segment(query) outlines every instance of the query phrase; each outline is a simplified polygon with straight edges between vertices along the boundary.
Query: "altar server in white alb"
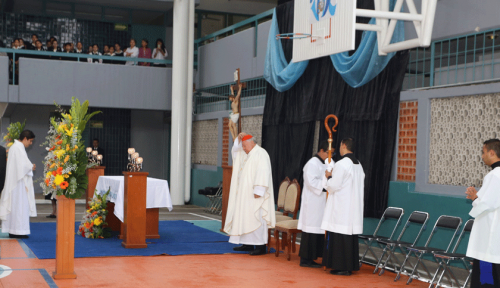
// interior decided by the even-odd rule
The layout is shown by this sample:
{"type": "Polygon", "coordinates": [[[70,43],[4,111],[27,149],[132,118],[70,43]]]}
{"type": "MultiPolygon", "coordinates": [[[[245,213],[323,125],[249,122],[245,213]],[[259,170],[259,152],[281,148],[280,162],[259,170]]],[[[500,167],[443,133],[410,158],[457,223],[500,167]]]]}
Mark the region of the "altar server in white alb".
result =
{"type": "Polygon", "coordinates": [[[266,245],[268,241],[268,228],[275,227],[274,197],[271,167],[270,159],[268,153],[262,148],[256,144],[253,137],[241,132],[235,140],[232,150],[233,168],[228,206],[224,230],[230,237],[229,242],[235,244],[244,244],[233,249],[236,251],[249,251],[251,255],[261,255],[266,253],[266,245]]]}
{"type": "Polygon", "coordinates": [[[482,188],[478,191],[473,187],[468,187],[466,191],[467,198],[473,200],[472,205],[473,207],[469,213],[469,215],[475,218],[468,245],[466,255],[474,260],[471,281],[471,288],[481,287],[480,275],[481,273],[479,260],[492,263],[492,272],[494,283],[494,287],[500,287],[500,139],[491,139],[484,142],[482,150],[482,161],[493,169],[484,177],[482,188]]]}
{"type": "Polygon", "coordinates": [[[0,218],[2,221],[2,233],[9,233],[10,238],[27,238],[30,233],[30,225],[29,217],[36,217],[37,215],[34,194],[33,182],[32,177],[36,166],[29,160],[25,149],[32,145],[35,136],[31,130],[23,130],[20,135],[19,140],[15,140],[14,144],[10,147],[7,160],[6,175],[5,185],[1,195],[0,210],[0,218]]]}
{"type": "Polygon", "coordinates": [[[317,154],[307,162],[303,169],[303,177],[304,181],[301,199],[300,215],[298,221],[298,229],[302,230],[301,239],[301,243],[299,252],[300,260],[300,267],[321,268],[321,264],[314,262],[318,257],[322,257],[324,244],[325,232],[321,227],[326,201],[326,190],[324,189],[323,180],[326,180],[325,176],[325,172],[328,166],[333,167],[334,161],[325,165],[325,160],[328,156],[328,148],[329,146],[327,141],[322,141],[319,145],[317,154]]]}
{"type": "Polygon", "coordinates": [[[323,260],[323,265],[332,269],[330,273],[336,275],[341,275],[350,276],[353,271],[359,271],[359,258],[358,235],[363,232],[364,183],[365,176],[361,163],[354,157],[354,141],[351,137],[343,139],[339,150],[340,154],[343,158],[335,164],[332,172],[326,171],[328,196],[321,228],[328,231],[324,249],[323,260]]]}

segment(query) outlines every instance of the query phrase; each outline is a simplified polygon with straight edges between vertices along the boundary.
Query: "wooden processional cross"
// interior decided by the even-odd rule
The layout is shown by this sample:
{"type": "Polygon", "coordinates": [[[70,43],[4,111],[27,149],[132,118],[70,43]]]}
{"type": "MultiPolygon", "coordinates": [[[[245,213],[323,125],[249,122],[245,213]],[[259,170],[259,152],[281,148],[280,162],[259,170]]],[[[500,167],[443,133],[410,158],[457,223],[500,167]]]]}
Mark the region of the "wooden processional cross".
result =
{"type": "MultiPolygon", "coordinates": [[[[240,68],[237,68],[235,72],[234,73],[234,80],[236,83],[235,85],[231,85],[231,86],[233,89],[233,93],[239,89],[239,84],[242,84],[242,89],[245,89],[246,87],[246,83],[242,83],[240,80],[240,68]]],[[[242,98],[240,94],[240,98],[238,104],[238,109],[240,116],[239,115],[238,128],[237,134],[238,134],[242,132],[241,126],[242,118],[241,100],[242,98]]]]}

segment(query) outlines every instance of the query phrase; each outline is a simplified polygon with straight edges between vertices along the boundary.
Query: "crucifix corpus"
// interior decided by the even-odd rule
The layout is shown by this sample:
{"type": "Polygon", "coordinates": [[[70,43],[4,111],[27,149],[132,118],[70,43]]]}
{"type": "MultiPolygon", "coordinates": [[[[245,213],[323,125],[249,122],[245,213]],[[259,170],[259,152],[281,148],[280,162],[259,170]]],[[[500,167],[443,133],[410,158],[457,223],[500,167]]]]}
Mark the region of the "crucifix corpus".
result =
{"type": "Polygon", "coordinates": [[[233,140],[236,138],[241,131],[241,121],[238,121],[241,115],[241,90],[246,87],[246,83],[242,83],[240,80],[240,70],[238,67],[234,73],[234,80],[236,83],[236,85],[230,85],[230,91],[231,93],[229,97],[229,101],[231,102],[231,109],[229,125],[229,129],[233,140]],[[239,89],[235,98],[234,94],[234,89],[239,89]]]}

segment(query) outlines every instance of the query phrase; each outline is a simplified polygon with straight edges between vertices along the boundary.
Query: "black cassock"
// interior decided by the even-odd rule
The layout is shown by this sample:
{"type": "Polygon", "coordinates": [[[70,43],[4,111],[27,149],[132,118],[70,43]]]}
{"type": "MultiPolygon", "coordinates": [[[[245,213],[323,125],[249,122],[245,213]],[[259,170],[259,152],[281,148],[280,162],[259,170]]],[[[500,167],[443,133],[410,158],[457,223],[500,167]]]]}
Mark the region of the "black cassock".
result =
{"type": "Polygon", "coordinates": [[[350,271],[359,271],[359,250],[358,235],[347,235],[331,232],[327,232],[327,238],[325,242],[322,264],[328,268],[335,270],[350,271]]]}
{"type": "Polygon", "coordinates": [[[319,257],[323,257],[323,250],[325,235],[323,234],[317,234],[302,232],[301,235],[301,241],[299,253],[299,257],[310,260],[315,260],[319,257]]]}

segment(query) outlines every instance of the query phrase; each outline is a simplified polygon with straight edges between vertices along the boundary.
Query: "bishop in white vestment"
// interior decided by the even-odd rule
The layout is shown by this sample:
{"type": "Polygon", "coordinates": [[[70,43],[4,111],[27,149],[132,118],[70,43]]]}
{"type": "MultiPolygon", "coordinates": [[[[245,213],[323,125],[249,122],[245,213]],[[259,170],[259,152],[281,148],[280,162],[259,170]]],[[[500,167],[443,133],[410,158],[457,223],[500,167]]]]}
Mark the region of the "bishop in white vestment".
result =
{"type": "MultiPolygon", "coordinates": [[[[328,148],[329,146],[327,141],[324,141],[319,144],[319,150],[317,154],[307,162],[303,169],[303,176],[304,182],[301,197],[301,204],[298,222],[298,229],[302,230],[299,254],[301,267],[306,267],[319,268],[323,266],[313,261],[322,256],[324,243],[325,232],[321,227],[326,201],[326,190],[324,189],[323,180],[326,180],[325,175],[328,165],[324,163],[328,155],[328,148]]],[[[330,166],[333,167],[334,161],[331,160],[330,166]]]]}
{"type": "Polygon", "coordinates": [[[229,198],[224,230],[230,236],[229,243],[244,244],[233,249],[237,251],[251,251],[249,255],[261,255],[266,253],[266,245],[268,241],[268,228],[275,227],[274,197],[271,167],[270,159],[268,154],[265,150],[255,143],[251,135],[241,133],[235,140],[232,150],[233,168],[229,198]]]}
{"type": "Polygon", "coordinates": [[[30,146],[34,138],[34,134],[30,130],[26,130],[21,133],[20,140],[15,140],[14,144],[10,147],[7,160],[6,177],[4,188],[1,195],[0,206],[0,220],[2,220],[2,233],[9,233],[10,238],[26,238],[30,233],[29,217],[37,217],[34,194],[33,181],[32,179],[35,166],[29,160],[25,149],[30,146]]]}
{"type": "Polygon", "coordinates": [[[491,166],[492,170],[484,177],[482,188],[478,191],[473,187],[469,187],[466,192],[467,198],[473,200],[472,205],[473,207],[469,213],[469,215],[475,218],[473,227],[470,236],[466,255],[474,259],[473,264],[473,270],[471,280],[471,288],[481,287],[480,277],[481,273],[479,260],[492,263],[492,272],[494,283],[494,287],[500,287],[500,139],[492,139],[484,142],[482,157],[483,161],[486,165],[491,166]]]}
{"type": "Polygon", "coordinates": [[[332,269],[330,273],[336,275],[341,275],[350,276],[352,271],[359,271],[359,252],[358,235],[363,232],[364,183],[365,174],[361,165],[355,157],[353,153],[354,141],[351,137],[342,140],[340,148],[340,155],[344,157],[336,163],[331,173],[327,171],[324,175],[328,178],[327,185],[328,197],[322,222],[321,228],[328,231],[324,250],[323,261],[323,265],[332,269]]]}

